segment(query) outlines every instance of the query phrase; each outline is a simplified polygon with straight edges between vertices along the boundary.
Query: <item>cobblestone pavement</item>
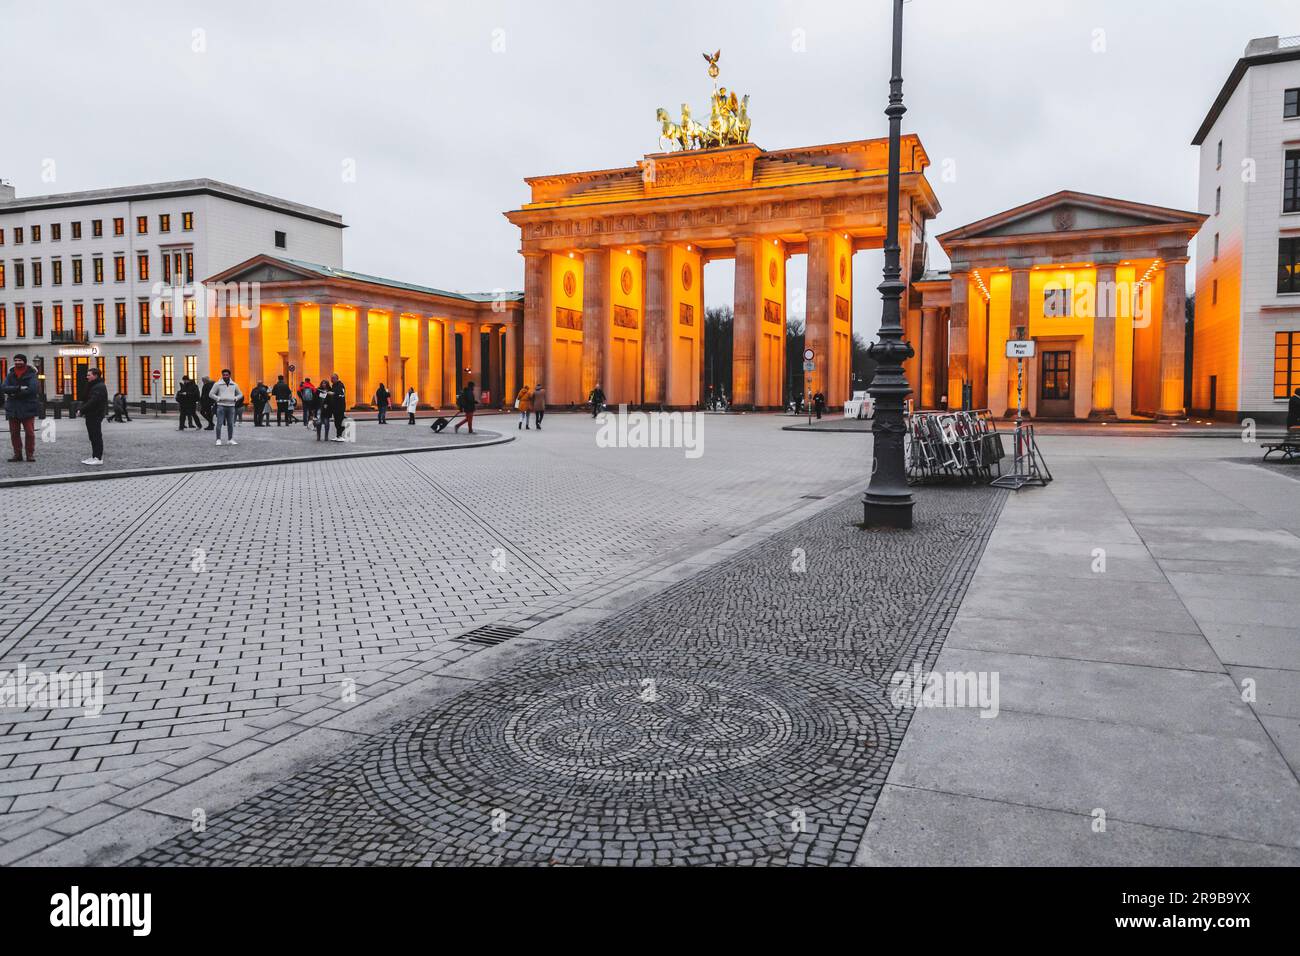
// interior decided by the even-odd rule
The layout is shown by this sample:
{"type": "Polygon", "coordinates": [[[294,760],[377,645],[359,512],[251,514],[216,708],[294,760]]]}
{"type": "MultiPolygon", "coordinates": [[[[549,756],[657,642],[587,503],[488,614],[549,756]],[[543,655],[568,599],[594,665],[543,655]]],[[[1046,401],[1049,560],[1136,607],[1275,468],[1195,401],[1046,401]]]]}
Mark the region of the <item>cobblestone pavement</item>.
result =
{"type": "Polygon", "coordinates": [[[915,533],[861,530],[858,501],[840,504],[509,667],[446,702],[208,821],[206,830],[177,837],[138,857],[140,864],[665,864],[849,864],[910,717],[888,699],[890,674],[932,664],[1003,501],[1002,491],[965,487],[921,491],[915,533]]]}
{"type": "MultiPolygon", "coordinates": [[[[315,431],[302,425],[253,427],[250,412],[246,422],[235,429],[237,445],[216,447],[214,430],[178,430],[176,417],[135,417],[129,422],[104,424],[105,465],[87,466],[80,464],[91,452],[83,419],[47,419],[50,430],[37,432],[54,440],[38,442],[35,462],[8,462],[7,433],[4,456],[0,457],[0,481],[60,475],[99,474],[112,471],[251,461],[293,457],[321,457],[386,449],[439,448],[472,442],[467,432],[434,434],[429,427],[432,418],[420,418],[415,426],[407,426],[405,417],[394,416],[388,425],[358,420],[352,442],[316,441],[315,431]]],[[[513,416],[486,415],[477,419],[481,432],[500,431],[503,424],[514,427],[513,416]]]]}
{"type": "Polygon", "coordinates": [[[471,628],[503,619],[537,621],[585,603],[658,567],[728,541],[736,534],[862,480],[869,468],[867,439],[850,436],[814,448],[767,416],[708,417],[703,457],[688,460],[681,449],[598,449],[590,417],[552,415],[543,433],[523,432],[518,442],[482,449],[5,489],[6,514],[23,532],[20,546],[0,551],[0,586],[6,611],[0,630],[0,671],[92,672],[104,677],[104,708],[96,717],[70,709],[0,708],[0,864],[19,862],[230,764],[245,760],[342,712],[340,687],[350,682],[364,700],[459,663],[480,649],[457,639],[471,628]]]}

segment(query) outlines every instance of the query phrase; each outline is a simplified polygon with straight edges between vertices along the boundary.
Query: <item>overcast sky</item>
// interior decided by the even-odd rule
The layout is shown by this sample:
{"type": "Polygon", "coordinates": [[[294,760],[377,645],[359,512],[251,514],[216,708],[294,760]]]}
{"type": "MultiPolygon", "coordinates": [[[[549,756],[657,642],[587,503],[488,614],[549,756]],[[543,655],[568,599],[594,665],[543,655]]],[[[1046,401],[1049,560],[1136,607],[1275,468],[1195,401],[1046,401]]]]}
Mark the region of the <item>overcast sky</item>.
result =
{"type": "MultiPolygon", "coordinates": [[[[463,291],[523,287],[517,232],[500,214],[526,201],[525,176],[630,165],[657,146],[656,107],[692,102],[698,115],[712,90],[700,52],[723,48],[721,83],[751,95],[752,141],[774,149],[887,135],[889,0],[782,2],[771,0],[529,2],[131,1],[0,0],[0,56],[7,94],[0,134],[0,173],[22,196],[198,177],[214,178],[343,213],[347,268],[463,291]],[[41,180],[47,159],[54,159],[55,183],[41,180]],[[355,181],[344,181],[348,161],[355,163],[355,181]]],[[[1196,152],[1189,141],[1250,37],[1300,33],[1299,0],[911,0],[905,5],[905,131],[918,132],[934,164],[929,174],[943,208],[931,236],[1064,187],[1186,209],[1196,204],[1196,152]],[[941,178],[945,159],[953,161],[954,181],[941,178]]],[[[856,256],[858,330],[872,332],[878,323],[879,252],[856,256]]],[[[710,303],[731,301],[729,264],[716,264],[705,275],[710,303]]],[[[791,282],[803,282],[802,262],[792,259],[791,282]]],[[[931,260],[947,264],[932,241],[931,260]]]]}

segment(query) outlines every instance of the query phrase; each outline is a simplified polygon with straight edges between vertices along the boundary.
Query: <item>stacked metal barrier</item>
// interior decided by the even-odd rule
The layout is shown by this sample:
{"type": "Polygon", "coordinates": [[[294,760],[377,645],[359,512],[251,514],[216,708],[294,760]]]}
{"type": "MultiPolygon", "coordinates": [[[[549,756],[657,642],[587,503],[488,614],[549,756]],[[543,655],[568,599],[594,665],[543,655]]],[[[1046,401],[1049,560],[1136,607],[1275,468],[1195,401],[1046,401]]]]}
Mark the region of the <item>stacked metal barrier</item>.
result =
{"type": "Polygon", "coordinates": [[[907,466],[909,483],[962,480],[972,483],[988,482],[1001,473],[1001,464],[1005,451],[994,420],[987,409],[969,411],[915,412],[907,417],[907,466]]]}

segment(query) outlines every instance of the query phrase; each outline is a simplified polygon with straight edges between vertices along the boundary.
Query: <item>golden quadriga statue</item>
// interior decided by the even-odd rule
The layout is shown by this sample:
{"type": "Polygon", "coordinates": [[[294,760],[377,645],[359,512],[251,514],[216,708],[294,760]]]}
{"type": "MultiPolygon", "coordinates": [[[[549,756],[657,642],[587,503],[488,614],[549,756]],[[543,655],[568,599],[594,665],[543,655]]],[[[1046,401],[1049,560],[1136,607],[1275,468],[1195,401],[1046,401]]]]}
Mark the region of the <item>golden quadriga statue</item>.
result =
{"type": "MultiPolygon", "coordinates": [[[[682,103],[680,123],[673,122],[667,110],[661,107],[657,111],[657,118],[661,125],[660,142],[661,149],[665,142],[682,150],[702,149],[742,144],[749,142],[750,122],[748,111],[749,94],[738,98],[735,92],[715,84],[708,123],[704,126],[693,118],[689,104],[682,103]]],[[[719,49],[715,54],[704,54],[710,77],[716,79],[719,73],[718,63],[721,53],[719,49]]]]}

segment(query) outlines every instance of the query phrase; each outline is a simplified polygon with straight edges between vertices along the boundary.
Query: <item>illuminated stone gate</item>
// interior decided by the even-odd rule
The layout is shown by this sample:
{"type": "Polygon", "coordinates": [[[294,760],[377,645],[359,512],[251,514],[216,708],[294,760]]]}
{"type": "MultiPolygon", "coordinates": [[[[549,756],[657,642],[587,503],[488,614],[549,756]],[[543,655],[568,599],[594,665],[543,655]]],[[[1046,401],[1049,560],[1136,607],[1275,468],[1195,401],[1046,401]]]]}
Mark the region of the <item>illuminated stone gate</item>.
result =
{"type": "MultiPolygon", "coordinates": [[[[551,403],[583,402],[598,381],[610,402],[659,407],[692,407],[703,398],[703,265],[714,259],[735,259],[732,403],[739,408],[781,406],[787,312],[785,266],[790,255],[807,254],[806,343],[818,356],[810,387],[838,407],[850,396],[853,304],[852,254],[884,246],[888,139],[883,138],[768,152],[751,143],[650,154],[631,167],[529,178],[530,202],[505,216],[521,229],[521,252],[525,258],[524,377],[528,383],[546,382],[551,403]]],[[[930,162],[916,135],[902,137],[900,231],[905,278],[911,275],[911,259],[939,205],[923,172],[930,162]]]]}

